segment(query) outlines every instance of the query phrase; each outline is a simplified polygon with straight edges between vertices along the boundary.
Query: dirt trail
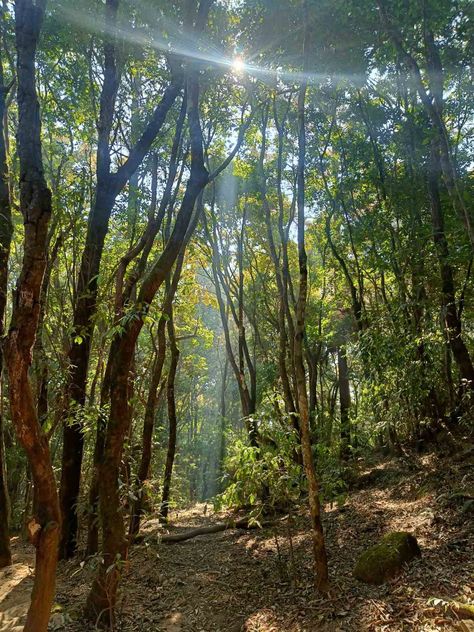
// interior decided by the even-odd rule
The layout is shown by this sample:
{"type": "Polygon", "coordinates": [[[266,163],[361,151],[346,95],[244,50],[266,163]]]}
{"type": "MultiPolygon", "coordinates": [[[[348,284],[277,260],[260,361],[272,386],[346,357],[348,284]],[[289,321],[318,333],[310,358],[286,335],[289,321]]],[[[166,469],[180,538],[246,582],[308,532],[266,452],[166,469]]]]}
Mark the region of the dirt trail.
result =
{"type": "MultiPolygon", "coordinates": [[[[311,550],[306,511],[302,508],[274,528],[248,532],[234,530],[203,536],[174,545],[157,544],[155,520],[147,523],[148,538],[132,551],[129,569],[124,580],[123,596],[116,631],[211,632],[300,632],[306,631],[377,632],[459,630],[457,618],[445,610],[442,602],[431,602],[430,598],[474,600],[474,552],[472,505],[468,502],[473,489],[473,457],[438,461],[428,456],[418,463],[386,462],[362,474],[357,490],[353,491],[343,507],[326,507],[325,523],[332,576],[332,591],[328,598],[320,598],[312,589],[311,550]],[[401,529],[411,531],[417,536],[423,555],[401,577],[382,587],[365,586],[352,578],[352,569],[357,555],[386,532],[401,529]]],[[[90,631],[90,626],[80,620],[80,610],[90,585],[93,569],[75,562],[61,563],[58,585],[57,605],[50,629],[77,632],[90,631]]],[[[206,511],[202,505],[173,516],[173,530],[185,529],[223,519],[206,511]]],[[[31,580],[26,576],[0,604],[0,618],[4,604],[19,588],[25,598],[31,580]]]]}
{"type": "Polygon", "coordinates": [[[0,630],[3,632],[21,632],[24,620],[29,604],[30,594],[33,584],[34,553],[31,549],[20,544],[18,537],[12,539],[12,545],[13,565],[0,570],[0,630]]]}

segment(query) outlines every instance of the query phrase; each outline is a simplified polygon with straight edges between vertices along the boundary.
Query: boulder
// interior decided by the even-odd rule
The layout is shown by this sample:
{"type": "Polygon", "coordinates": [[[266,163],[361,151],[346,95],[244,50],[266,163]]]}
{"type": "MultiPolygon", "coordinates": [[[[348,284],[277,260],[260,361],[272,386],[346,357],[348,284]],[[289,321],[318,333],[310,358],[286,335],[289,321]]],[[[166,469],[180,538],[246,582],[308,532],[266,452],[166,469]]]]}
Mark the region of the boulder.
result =
{"type": "Polygon", "coordinates": [[[404,565],[416,557],[422,556],[416,539],[412,534],[405,532],[393,532],[384,536],[379,543],[366,550],[359,558],[353,572],[354,576],[361,581],[370,584],[382,584],[401,573],[404,565]]]}

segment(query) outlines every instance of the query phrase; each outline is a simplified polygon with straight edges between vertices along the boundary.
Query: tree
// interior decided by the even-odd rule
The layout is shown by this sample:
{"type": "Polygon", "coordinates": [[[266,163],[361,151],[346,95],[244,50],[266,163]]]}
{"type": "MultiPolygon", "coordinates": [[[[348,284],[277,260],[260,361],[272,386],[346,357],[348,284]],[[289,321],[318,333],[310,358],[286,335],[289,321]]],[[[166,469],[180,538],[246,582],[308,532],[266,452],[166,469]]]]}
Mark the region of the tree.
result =
{"type": "MultiPolygon", "coordinates": [[[[204,165],[202,145],[202,135],[199,118],[199,90],[197,69],[189,71],[187,82],[188,115],[191,151],[191,169],[185,193],[172,231],[163,251],[143,281],[135,302],[135,315],[124,323],[124,331],[118,334],[111,370],[110,401],[111,405],[105,441],[103,460],[100,466],[100,503],[103,528],[103,562],[88,598],[87,613],[95,620],[113,620],[121,564],[127,559],[127,542],[122,521],[116,519],[120,506],[118,483],[118,473],[124,439],[130,424],[128,396],[129,377],[135,346],[147,312],[156,293],[167,276],[176,260],[190,223],[196,199],[207,183],[208,175],[204,165]]],[[[210,3],[203,3],[197,11],[195,27],[198,33],[205,25],[210,3]]]]}
{"type": "MultiPolygon", "coordinates": [[[[299,284],[295,318],[295,330],[294,349],[296,380],[298,396],[299,425],[300,426],[303,462],[308,483],[308,498],[311,517],[313,548],[316,576],[316,586],[322,592],[326,592],[328,588],[328,574],[327,559],[321,520],[321,507],[319,495],[319,485],[316,474],[312,450],[309,420],[309,408],[303,352],[305,329],[305,316],[308,286],[307,256],[305,245],[305,169],[306,147],[305,114],[305,103],[307,87],[306,79],[302,79],[298,96],[298,154],[297,177],[297,216],[299,276],[299,284]]],[[[303,13],[305,25],[304,51],[303,55],[304,59],[303,72],[307,72],[308,68],[309,47],[312,34],[308,11],[305,3],[303,13]]]]}
{"type": "MultiPolygon", "coordinates": [[[[11,206],[10,202],[9,181],[5,136],[8,132],[4,126],[6,111],[6,97],[11,87],[4,83],[2,62],[0,58],[0,215],[1,219],[0,228],[0,340],[4,335],[4,323],[7,300],[8,282],[8,261],[12,236],[11,206]]],[[[2,389],[3,355],[2,345],[0,345],[0,568],[10,565],[12,561],[10,547],[9,520],[9,503],[5,463],[3,428],[2,389]]]]}
{"type": "Polygon", "coordinates": [[[19,121],[17,136],[20,165],[20,206],[25,228],[23,261],[13,300],[12,315],[5,344],[5,355],[8,371],[11,416],[19,440],[26,452],[34,481],[35,517],[29,523],[30,537],[36,548],[35,577],[31,601],[24,630],[42,632],[47,630],[55,588],[57,553],[60,525],[60,515],[56,485],[47,438],[40,425],[28,374],[39,316],[41,290],[46,263],[46,252],[49,222],[51,214],[51,194],[44,179],[41,149],[41,128],[39,104],[36,92],[35,55],[46,3],[20,0],[15,4],[15,22],[19,121]]]}
{"type": "MultiPolygon", "coordinates": [[[[96,309],[99,270],[111,212],[118,195],[138,168],[159,132],[182,87],[182,73],[177,72],[166,89],[142,134],[131,149],[127,158],[114,173],[111,169],[111,137],[120,73],[117,61],[117,45],[115,33],[119,0],[108,0],[105,7],[106,27],[111,33],[106,38],[104,45],[104,80],[101,94],[98,126],[97,159],[97,182],[93,207],[89,216],[87,234],[75,294],[73,332],[69,356],[71,369],[68,387],[68,392],[75,407],[81,407],[85,404],[87,375],[93,329],[93,319],[96,309]]],[[[61,505],[63,521],[60,552],[62,557],[67,558],[73,556],[77,547],[77,505],[79,492],[83,449],[83,432],[80,421],[76,420],[64,426],[61,484],[61,505]]]]}

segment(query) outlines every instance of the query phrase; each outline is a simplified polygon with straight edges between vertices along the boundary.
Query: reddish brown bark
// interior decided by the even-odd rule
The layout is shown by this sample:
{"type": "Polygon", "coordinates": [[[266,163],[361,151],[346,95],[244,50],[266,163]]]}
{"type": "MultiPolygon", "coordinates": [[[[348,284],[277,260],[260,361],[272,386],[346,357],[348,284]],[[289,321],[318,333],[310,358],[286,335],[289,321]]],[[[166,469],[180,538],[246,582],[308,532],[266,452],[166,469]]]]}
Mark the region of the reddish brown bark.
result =
{"type": "Polygon", "coordinates": [[[182,202],[171,234],[161,255],[154,264],[142,284],[136,300],[136,318],[128,320],[125,330],[117,339],[117,345],[112,363],[111,374],[110,411],[105,443],[103,460],[99,467],[100,503],[103,538],[103,562],[87,599],[86,613],[92,620],[113,621],[118,587],[122,569],[128,555],[128,542],[120,509],[120,498],[118,477],[124,439],[128,431],[130,422],[129,397],[129,379],[136,343],[150,305],[158,290],[170,272],[180,251],[190,223],[196,199],[207,183],[208,175],[204,165],[201,130],[198,105],[199,91],[196,71],[190,71],[187,92],[189,101],[188,118],[191,141],[191,171],[182,202]]]}
{"type": "MultiPolygon", "coordinates": [[[[129,532],[131,536],[135,536],[139,531],[141,518],[143,511],[143,490],[144,484],[149,475],[149,471],[152,455],[152,441],[156,408],[158,400],[158,389],[161,379],[163,367],[166,355],[166,329],[167,323],[172,321],[172,305],[176,292],[181,274],[185,251],[186,243],[185,242],[178,257],[172,280],[168,285],[160,319],[158,327],[158,345],[157,356],[155,360],[145,413],[142,446],[142,453],[137,478],[136,500],[132,508],[129,532]]],[[[168,455],[172,452],[172,457],[167,457],[165,473],[166,482],[166,471],[170,470],[168,489],[168,498],[176,441],[176,417],[175,404],[170,400],[174,398],[174,376],[178,360],[175,356],[177,348],[173,328],[170,341],[171,351],[171,361],[167,383],[167,391],[168,413],[170,421],[170,438],[168,448],[168,455]],[[174,432],[171,431],[174,424],[174,432]],[[167,467],[170,460],[170,468],[167,467]]]]}
{"type": "Polygon", "coordinates": [[[17,0],[15,7],[19,121],[17,138],[20,167],[20,207],[24,220],[24,252],[22,266],[13,299],[12,317],[5,346],[5,354],[8,371],[11,416],[19,440],[26,452],[35,487],[35,515],[29,526],[30,536],[36,548],[35,579],[24,631],[29,632],[46,632],[54,596],[60,516],[56,485],[47,441],[39,424],[34,397],[28,375],[39,316],[41,287],[46,264],[46,252],[51,205],[51,195],[44,178],[41,151],[41,130],[39,105],[36,93],[35,68],[35,54],[45,7],[45,1],[17,0]]]}
{"type": "MultiPolygon", "coordinates": [[[[72,405],[70,412],[74,415],[73,407],[82,407],[85,401],[87,376],[96,308],[100,265],[111,212],[117,197],[141,163],[161,128],[182,87],[182,79],[180,73],[167,88],[140,138],[130,151],[128,158],[116,172],[111,172],[110,138],[120,77],[116,62],[116,45],[114,36],[110,36],[104,44],[104,80],[100,101],[100,112],[98,128],[97,169],[97,185],[94,203],[89,218],[86,238],[77,285],[73,319],[73,335],[69,356],[71,368],[68,389],[72,405]]],[[[79,493],[84,440],[80,421],[64,425],[61,483],[61,509],[63,520],[60,550],[61,557],[67,558],[73,556],[77,547],[77,515],[76,510],[79,493]]],[[[119,0],[107,0],[105,10],[110,32],[114,32],[119,0]]]]}
{"type": "Polygon", "coordinates": [[[142,451],[136,479],[135,492],[136,499],[133,504],[130,517],[129,534],[133,539],[139,532],[141,520],[144,512],[145,491],[144,488],[149,475],[152,456],[152,444],[156,413],[162,390],[159,390],[159,386],[165,357],[165,352],[161,353],[161,349],[165,350],[166,342],[166,338],[164,344],[159,348],[152,372],[152,377],[150,385],[145,409],[143,433],[142,438],[142,451]]]}

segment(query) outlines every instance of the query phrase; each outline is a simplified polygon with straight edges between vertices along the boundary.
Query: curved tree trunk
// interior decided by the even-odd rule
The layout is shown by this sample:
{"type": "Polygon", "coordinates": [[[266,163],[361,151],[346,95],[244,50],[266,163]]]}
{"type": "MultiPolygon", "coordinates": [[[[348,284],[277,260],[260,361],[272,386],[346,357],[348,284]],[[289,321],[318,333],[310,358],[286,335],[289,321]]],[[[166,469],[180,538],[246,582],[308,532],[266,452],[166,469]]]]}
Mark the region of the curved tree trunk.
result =
{"type": "MultiPolygon", "coordinates": [[[[169,316],[181,273],[186,249],[182,248],[177,260],[172,282],[167,279],[167,288],[161,316],[158,327],[158,348],[153,370],[145,411],[142,441],[142,453],[136,479],[135,501],[131,511],[129,529],[129,534],[133,539],[139,531],[141,518],[143,513],[144,487],[145,482],[148,477],[152,456],[152,443],[156,409],[159,397],[158,389],[161,379],[163,367],[166,355],[166,323],[169,316]]],[[[172,190],[178,169],[179,150],[182,139],[182,134],[186,113],[186,101],[184,98],[178,119],[170,159],[170,167],[158,214],[158,222],[154,230],[157,232],[167,210],[171,212],[174,201],[172,190]]],[[[165,240],[169,240],[170,232],[169,220],[164,231],[165,240]]],[[[156,200],[157,180],[155,176],[152,186],[153,196],[156,200]]],[[[179,177],[177,187],[180,181],[179,177]]]]}
{"type": "MultiPolygon", "coordinates": [[[[154,366],[153,373],[146,406],[144,424],[142,446],[142,454],[137,477],[136,500],[132,508],[129,532],[130,536],[135,536],[139,530],[141,516],[143,512],[143,485],[148,477],[152,454],[152,442],[155,416],[158,399],[158,389],[162,374],[163,367],[166,355],[166,324],[172,322],[172,306],[181,275],[185,252],[184,244],[177,260],[171,283],[167,282],[167,289],[158,328],[158,351],[154,366]]],[[[170,372],[174,365],[174,346],[177,350],[173,324],[172,333],[172,340],[170,337],[171,353],[171,361],[170,372]]],[[[170,415],[170,400],[169,375],[168,377],[167,387],[168,409],[170,415]]],[[[174,407],[174,417],[176,420],[175,405],[174,407]]],[[[168,332],[171,326],[168,324],[168,332]]],[[[176,443],[176,436],[174,442],[176,443]]]]}
{"type": "Polygon", "coordinates": [[[143,326],[145,317],[151,303],[175,262],[183,245],[189,239],[188,232],[196,200],[208,181],[208,174],[204,164],[202,146],[202,134],[199,117],[199,90],[196,71],[190,71],[187,94],[189,101],[188,116],[191,141],[191,170],[185,193],[171,234],[161,255],[153,265],[143,282],[136,300],[140,307],[135,318],[128,321],[125,330],[117,339],[117,347],[114,355],[111,372],[110,412],[106,435],[103,460],[99,467],[100,503],[103,534],[103,562],[89,594],[85,613],[94,621],[99,619],[102,623],[113,622],[118,588],[122,569],[128,554],[128,542],[120,509],[119,470],[124,439],[129,429],[130,413],[128,400],[129,388],[129,377],[138,337],[143,326]]]}
{"type": "Polygon", "coordinates": [[[30,537],[36,548],[36,560],[35,577],[30,606],[24,628],[25,632],[46,632],[54,596],[60,516],[56,485],[47,440],[40,426],[33,394],[28,375],[39,316],[41,287],[46,264],[46,252],[51,205],[51,195],[44,178],[41,151],[41,132],[39,105],[36,93],[35,58],[37,44],[45,8],[45,1],[17,0],[15,7],[19,117],[18,136],[18,149],[20,164],[20,206],[25,226],[23,262],[13,301],[12,317],[5,346],[5,353],[8,370],[11,416],[19,440],[26,452],[35,487],[35,515],[29,524],[30,537]]]}
{"type": "MultiPolygon", "coordinates": [[[[89,217],[88,227],[76,291],[73,319],[73,336],[69,356],[71,369],[68,388],[70,398],[75,406],[81,407],[85,404],[87,375],[91,347],[98,288],[98,275],[111,212],[117,196],[137,169],[160,130],[181,89],[182,82],[180,76],[168,86],[141,136],[130,151],[128,158],[115,173],[111,172],[110,139],[119,80],[116,58],[116,46],[114,37],[110,36],[104,44],[104,81],[101,95],[98,131],[97,166],[97,185],[94,204],[89,217]]],[[[79,495],[84,439],[80,421],[64,425],[61,483],[61,509],[63,520],[60,550],[61,557],[68,558],[74,555],[77,548],[77,517],[76,508],[79,495]]],[[[119,0],[107,0],[105,10],[110,33],[114,33],[119,0]]]]}

